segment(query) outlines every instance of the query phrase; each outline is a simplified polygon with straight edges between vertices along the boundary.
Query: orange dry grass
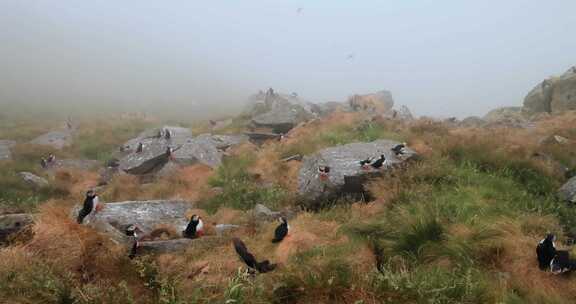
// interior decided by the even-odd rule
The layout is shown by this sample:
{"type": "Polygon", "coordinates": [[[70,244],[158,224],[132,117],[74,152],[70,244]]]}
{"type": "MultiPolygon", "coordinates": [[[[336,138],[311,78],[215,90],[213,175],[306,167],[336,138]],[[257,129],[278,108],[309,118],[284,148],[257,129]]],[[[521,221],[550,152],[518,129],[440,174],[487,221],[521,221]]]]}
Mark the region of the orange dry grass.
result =
{"type": "Polygon", "coordinates": [[[576,282],[565,277],[552,275],[550,272],[544,272],[539,270],[535,255],[535,245],[540,239],[523,235],[516,223],[508,223],[503,229],[506,233],[504,245],[504,253],[500,261],[500,268],[504,271],[510,274],[510,278],[504,283],[527,294],[529,299],[535,303],[544,298],[555,297],[562,298],[564,303],[574,303],[576,300],[576,282]]]}
{"type": "Polygon", "coordinates": [[[65,193],[69,193],[73,195],[81,194],[85,193],[89,189],[95,187],[98,183],[99,177],[97,173],[88,171],[71,169],[60,169],[55,172],[54,178],[54,183],[55,187],[65,193]]]}
{"type": "Polygon", "coordinates": [[[301,163],[297,161],[283,162],[280,159],[280,154],[275,143],[271,143],[263,146],[261,150],[257,153],[255,162],[249,169],[250,172],[254,174],[258,174],[264,182],[268,182],[277,184],[291,191],[296,191],[298,186],[298,176],[301,165],[301,163]]]}
{"type": "Polygon", "coordinates": [[[79,276],[83,280],[92,280],[95,276],[108,277],[120,277],[118,266],[125,249],[111,243],[108,239],[88,227],[76,224],[71,218],[68,208],[58,206],[53,203],[48,203],[42,206],[33,229],[34,237],[25,247],[27,252],[57,267],[71,271],[79,276]]]}

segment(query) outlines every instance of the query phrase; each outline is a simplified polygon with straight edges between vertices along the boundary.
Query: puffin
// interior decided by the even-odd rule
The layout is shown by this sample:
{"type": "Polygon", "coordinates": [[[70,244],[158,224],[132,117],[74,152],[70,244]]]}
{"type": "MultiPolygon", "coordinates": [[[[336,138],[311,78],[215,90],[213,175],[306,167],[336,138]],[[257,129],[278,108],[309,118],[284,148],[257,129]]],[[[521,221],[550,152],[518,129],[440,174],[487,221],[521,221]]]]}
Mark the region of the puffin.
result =
{"type": "Polygon", "coordinates": [[[362,160],[359,163],[362,169],[366,170],[370,168],[369,166],[372,162],[373,161],[373,157],[369,157],[369,158],[362,160]]]}
{"type": "Polygon", "coordinates": [[[132,224],[127,227],[125,232],[127,236],[132,237],[133,241],[129,254],[128,258],[132,259],[136,256],[137,250],[139,246],[138,236],[136,230],[139,230],[136,226],[132,224]]]}
{"type": "Polygon", "coordinates": [[[141,153],[143,150],[143,144],[140,142],[137,147],[136,152],[137,153],[141,153]]]}
{"type": "Polygon", "coordinates": [[[194,214],[191,218],[186,228],[182,233],[183,233],[183,237],[191,239],[197,238],[203,235],[204,231],[203,230],[203,222],[199,215],[194,214]]]}
{"type": "Polygon", "coordinates": [[[94,212],[97,208],[98,207],[99,199],[95,192],[93,190],[89,190],[86,192],[86,196],[83,205],[82,209],[80,210],[77,218],[77,222],[78,224],[82,224],[85,217],[89,215],[94,212]]]}
{"type": "Polygon", "coordinates": [[[275,233],[274,238],[271,243],[278,243],[280,242],[288,235],[290,227],[285,217],[281,217],[279,218],[280,226],[279,224],[275,230],[275,233]]]}
{"type": "Polygon", "coordinates": [[[319,178],[322,180],[326,180],[328,178],[328,174],[330,171],[330,167],[326,166],[319,166],[318,168],[319,178]]]}
{"type": "Polygon", "coordinates": [[[549,234],[539,242],[536,248],[537,259],[539,264],[539,268],[542,270],[548,269],[551,265],[552,261],[556,255],[556,250],[554,242],[556,238],[554,234],[549,234]]]}
{"type": "Polygon", "coordinates": [[[258,262],[252,254],[248,250],[246,246],[243,241],[236,237],[232,239],[235,250],[240,257],[243,262],[250,268],[256,270],[260,273],[264,273],[272,271],[276,268],[276,264],[272,264],[267,260],[261,261],[263,262],[258,262]]]}
{"type": "Polygon", "coordinates": [[[404,153],[404,151],[403,151],[406,146],[406,143],[401,143],[403,144],[398,144],[396,145],[392,148],[391,149],[395,154],[396,156],[403,155],[404,153]]]}
{"type": "Polygon", "coordinates": [[[375,169],[380,169],[384,164],[386,160],[386,159],[384,155],[385,154],[381,154],[380,158],[375,161],[369,165],[371,166],[371,167],[375,169]]]}

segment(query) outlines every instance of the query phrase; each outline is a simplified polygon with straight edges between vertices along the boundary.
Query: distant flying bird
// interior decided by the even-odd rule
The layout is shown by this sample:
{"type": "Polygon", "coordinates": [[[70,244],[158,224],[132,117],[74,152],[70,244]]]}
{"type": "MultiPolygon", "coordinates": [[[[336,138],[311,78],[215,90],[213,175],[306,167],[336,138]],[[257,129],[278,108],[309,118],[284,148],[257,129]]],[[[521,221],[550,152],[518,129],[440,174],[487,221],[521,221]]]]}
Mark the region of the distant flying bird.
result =
{"type": "Polygon", "coordinates": [[[355,58],[355,54],[353,53],[349,53],[351,54],[348,54],[346,58],[347,60],[351,60],[355,58]]]}
{"type": "Polygon", "coordinates": [[[296,12],[299,14],[303,11],[303,8],[299,7],[301,8],[298,8],[296,12]]]}

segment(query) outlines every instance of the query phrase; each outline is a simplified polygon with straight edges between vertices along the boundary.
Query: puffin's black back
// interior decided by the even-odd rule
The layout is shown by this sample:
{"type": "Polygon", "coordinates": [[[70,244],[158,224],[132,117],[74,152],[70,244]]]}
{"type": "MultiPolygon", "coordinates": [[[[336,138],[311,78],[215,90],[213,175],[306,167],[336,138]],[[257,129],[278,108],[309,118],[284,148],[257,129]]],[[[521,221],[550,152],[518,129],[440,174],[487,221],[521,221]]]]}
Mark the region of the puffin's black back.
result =
{"type": "Polygon", "coordinates": [[[275,229],[275,236],[273,240],[271,241],[274,243],[280,242],[285,238],[288,233],[288,224],[286,221],[282,223],[275,229]]]}
{"type": "Polygon", "coordinates": [[[196,220],[191,219],[189,223],[183,233],[183,236],[187,238],[196,238],[196,229],[199,222],[198,220],[194,221],[196,220]]]}
{"type": "Polygon", "coordinates": [[[545,239],[544,241],[540,242],[537,246],[536,250],[539,267],[541,270],[545,270],[549,268],[550,267],[550,263],[555,256],[556,254],[556,249],[555,249],[551,240],[545,239]]]}

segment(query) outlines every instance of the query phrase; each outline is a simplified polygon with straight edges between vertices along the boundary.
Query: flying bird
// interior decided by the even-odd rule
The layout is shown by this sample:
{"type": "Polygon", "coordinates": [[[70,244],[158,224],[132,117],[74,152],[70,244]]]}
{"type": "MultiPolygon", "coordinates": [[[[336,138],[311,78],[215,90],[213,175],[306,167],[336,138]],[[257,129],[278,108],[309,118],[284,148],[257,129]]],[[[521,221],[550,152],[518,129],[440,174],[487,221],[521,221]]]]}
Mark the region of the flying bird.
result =
{"type": "Polygon", "coordinates": [[[235,250],[242,260],[249,268],[254,269],[261,273],[270,272],[276,268],[276,264],[271,264],[267,259],[261,262],[257,262],[255,258],[248,250],[245,244],[238,238],[234,238],[232,239],[235,250]]]}
{"type": "Polygon", "coordinates": [[[303,8],[301,7],[299,8],[298,8],[296,12],[299,14],[303,11],[303,8]]]}
{"type": "Polygon", "coordinates": [[[347,60],[351,60],[355,58],[355,54],[353,53],[349,53],[351,54],[348,54],[346,58],[347,60]]]}

